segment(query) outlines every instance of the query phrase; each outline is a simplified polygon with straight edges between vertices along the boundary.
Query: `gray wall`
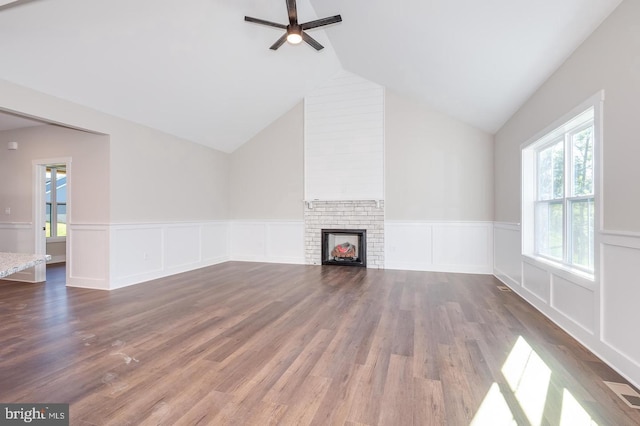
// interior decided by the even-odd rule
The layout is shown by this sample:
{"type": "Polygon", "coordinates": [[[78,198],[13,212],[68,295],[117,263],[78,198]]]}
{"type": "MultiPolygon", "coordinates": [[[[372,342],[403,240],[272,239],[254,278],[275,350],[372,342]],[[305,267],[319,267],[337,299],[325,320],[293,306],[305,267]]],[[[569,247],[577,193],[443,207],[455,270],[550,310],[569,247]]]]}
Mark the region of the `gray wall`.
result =
{"type": "Polygon", "coordinates": [[[230,155],[230,215],[231,219],[248,220],[302,220],[303,212],[303,103],[301,102],[230,155]]]}
{"type": "Polygon", "coordinates": [[[385,179],[386,190],[385,211],[387,220],[493,221],[493,139],[491,135],[465,124],[406,97],[387,90],[386,94],[385,179]]]}
{"type": "Polygon", "coordinates": [[[112,219],[114,223],[131,222],[159,222],[228,219],[228,167],[229,155],[221,152],[143,127],[132,125],[126,125],[112,130],[111,137],[111,179],[112,219]]]}

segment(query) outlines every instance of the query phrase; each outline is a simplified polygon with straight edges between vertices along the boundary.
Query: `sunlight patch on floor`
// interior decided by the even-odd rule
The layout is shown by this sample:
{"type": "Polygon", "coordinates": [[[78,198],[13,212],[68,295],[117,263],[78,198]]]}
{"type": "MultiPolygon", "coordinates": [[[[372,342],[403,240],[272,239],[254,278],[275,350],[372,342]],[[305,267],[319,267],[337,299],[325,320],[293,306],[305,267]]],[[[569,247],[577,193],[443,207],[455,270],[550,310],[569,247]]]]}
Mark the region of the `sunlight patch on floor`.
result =
{"type": "Polygon", "coordinates": [[[560,426],[597,426],[597,424],[586,411],[578,402],[568,390],[564,389],[563,391],[562,410],[561,408],[560,426]]]}
{"type": "Polygon", "coordinates": [[[532,425],[540,425],[544,411],[549,386],[551,377],[551,370],[525,340],[520,335],[503,366],[502,372],[515,396],[532,425]]]}
{"type": "MultiPolygon", "coordinates": [[[[552,371],[521,335],[519,336],[504,364],[501,371],[512,393],[531,425],[538,426],[542,424],[551,380],[552,371]]],[[[494,381],[470,424],[474,426],[516,425],[517,421],[499,385],[494,381]]],[[[597,424],[567,389],[563,389],[560,419],[560,426],[597,426],[597,424]]],[[[561,401],[554,401],[555,406],[561,401]]]]}
{"type": "Polygon", "coordinates": [[[498,384],[494,382],[488,392],[470,424],[470,426],[483,426],[487,425],[498,426],[508,426],[517,425],[512,413],[500,389],[498,384]]]}

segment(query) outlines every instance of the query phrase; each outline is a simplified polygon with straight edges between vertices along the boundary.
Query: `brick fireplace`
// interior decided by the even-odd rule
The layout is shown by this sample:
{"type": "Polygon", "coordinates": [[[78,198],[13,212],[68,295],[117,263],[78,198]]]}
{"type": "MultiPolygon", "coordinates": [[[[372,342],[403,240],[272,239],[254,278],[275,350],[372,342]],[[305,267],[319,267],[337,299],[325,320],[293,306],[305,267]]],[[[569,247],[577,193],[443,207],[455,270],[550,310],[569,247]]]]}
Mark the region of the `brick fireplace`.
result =
{"type": "Polygon", "coordinates": [[[351,229],[366,230],[366,267],[384,269],[384,201],[314,201],[305,203],[304,217],[305,231],[305,263],[318,265],[322,264],[322,230],[340,230],[351,229]]]}

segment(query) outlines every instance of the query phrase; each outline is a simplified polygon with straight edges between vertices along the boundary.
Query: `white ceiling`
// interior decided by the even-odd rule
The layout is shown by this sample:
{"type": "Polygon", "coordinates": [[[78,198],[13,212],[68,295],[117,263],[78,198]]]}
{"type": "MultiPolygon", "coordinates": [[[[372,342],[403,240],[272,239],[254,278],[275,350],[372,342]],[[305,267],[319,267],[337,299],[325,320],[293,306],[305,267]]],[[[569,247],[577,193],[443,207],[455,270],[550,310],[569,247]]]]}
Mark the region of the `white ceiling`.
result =
{"type": "Polygon", "coordinates": [[[0,113],[0,131],[11,130],[23,128],[36,126],[46,124],[41,122],[10,114],[4,113],[0,113]]]}
{"type": "Polygon", "coordinates": [[[279,30],[242,21],[245,15],[283,23],[287,21],[285,0],[36,0],[12,7],[0,7],[0,78],[137,122],[229,153],[299,102],[306,94],[343,69],[420,100],[445,113],[493,134],[622,0],[408,0],[393,3],[387,0],[298,0],[299,21],[303,22],[340,13],[344,22],[309,33],[326,47],[318,53],[308,45],[292,46],[285,43],[277,52],[268,48],[281,34],[279,30]]]}

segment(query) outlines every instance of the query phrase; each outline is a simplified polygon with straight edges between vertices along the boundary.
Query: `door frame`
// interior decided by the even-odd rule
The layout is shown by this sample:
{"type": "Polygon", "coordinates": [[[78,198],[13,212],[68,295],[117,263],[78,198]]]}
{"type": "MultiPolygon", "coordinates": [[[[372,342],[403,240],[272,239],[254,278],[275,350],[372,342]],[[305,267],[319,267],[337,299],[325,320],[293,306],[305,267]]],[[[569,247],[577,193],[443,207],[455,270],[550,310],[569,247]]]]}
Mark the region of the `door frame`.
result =
{"type": "MultiPolygon", "coordinates": [[[[56,164],[64,164],[66,169],[67,183],[67,207],[66,211],[67,217],[66,256],[66,266],[65,270],[66,278],[65,280],[68,284],[70,271],[73,260],[70,256],[70,231],[72,220],[72,169],[72,157],[57,157],[55,158],[38,159],[32,161],[33,167],[33,221],[34,243],[34,252],[38,254],[46,254],[46,235],[43,228],[46,222],[45,206],[46,200],[45,188],[46,174],[46,166],[56,164]]],[[[46,263],[42,263],[34,268],[34,282],[40,282],[46,281],[46,263]]]]}

